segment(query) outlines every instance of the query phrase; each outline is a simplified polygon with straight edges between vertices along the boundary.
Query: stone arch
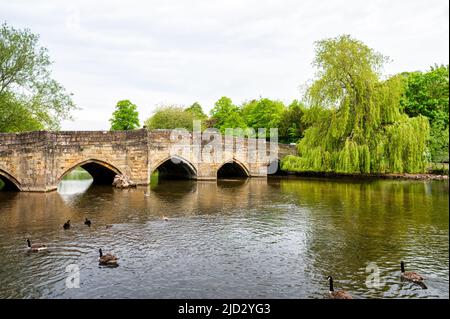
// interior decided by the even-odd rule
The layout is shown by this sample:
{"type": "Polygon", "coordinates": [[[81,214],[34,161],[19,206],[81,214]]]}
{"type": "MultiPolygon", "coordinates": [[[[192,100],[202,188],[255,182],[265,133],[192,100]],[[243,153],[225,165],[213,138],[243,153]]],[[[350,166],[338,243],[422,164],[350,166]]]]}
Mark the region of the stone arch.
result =
{"type": "Polygon", "coordinates": [[[77,167],[81,167],[87,171],[93,178],[93,184],[98,184],[111,185],[116,174],[122,174],[120,170],[114,166],[104,161],[96,159],[89,159],[77,163],[72,165],[61,174],[57,180],[58,185],[66,175],[72,171],[77,167]]]}
{"type": "Polygon", "coordinates": [[[5,171],[1,169],[0,170],[0,179],[3,181],[4,185],[3,190],[10,191],[21,191],[21,186],[19,182],[16,178],[5,171]]]}
{"type": "Polygon", "coordinates": [[[230,160],[223,163],[217,170],[217,178],[232,177],[250,177],[250,172],[246,165],[240,161],[234,158],[230,160]]]}
{"type": "Polygon", "coordinates": [[[197,170],[195,166],[189,161],[180,156],[173,155],[175,156],[169,156],[158,162],[154,167],[155,167],[152,172],[158,171],[160,177],[168,179],[196,179],[197,175],[197,170]]]}

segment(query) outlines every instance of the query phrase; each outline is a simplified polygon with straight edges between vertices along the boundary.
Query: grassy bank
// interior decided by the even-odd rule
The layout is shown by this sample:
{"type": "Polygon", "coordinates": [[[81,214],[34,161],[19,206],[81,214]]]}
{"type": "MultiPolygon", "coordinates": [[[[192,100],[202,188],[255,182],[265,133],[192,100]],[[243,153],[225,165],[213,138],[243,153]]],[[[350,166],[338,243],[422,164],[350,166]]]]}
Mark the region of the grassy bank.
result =
{"type": "Polygon", "coordinates": [[[425,180],[448,180],[448,175],[434,174],[410,174],[406,173],[400,174],[349,174],[326,172],[284,172],[281,174],[274,177],[279,178],[303,177],[322,178],[328,178],[351,179],[355,180],[370,179],[402,179],[425,180]]]}
{"type": "Polygon", "coordinates": [[[312,177],[339,178],[364,179],[378,178],[383,179],[404,179],[427,180],[448,180],[449,174],[449,163],[431,163],[427,168],[426,173],[410,174],[412,173],[347,173],[325,172],[301,171],[296,171],[282,170],[279,176],[302,177],[312,177]]]}
{"type": "Polygon", "coordinates": [[[427,168],[427,172],[431,174],[445,175],[449,175],[449,163],[430,163],[429,167],[427,168]]]}

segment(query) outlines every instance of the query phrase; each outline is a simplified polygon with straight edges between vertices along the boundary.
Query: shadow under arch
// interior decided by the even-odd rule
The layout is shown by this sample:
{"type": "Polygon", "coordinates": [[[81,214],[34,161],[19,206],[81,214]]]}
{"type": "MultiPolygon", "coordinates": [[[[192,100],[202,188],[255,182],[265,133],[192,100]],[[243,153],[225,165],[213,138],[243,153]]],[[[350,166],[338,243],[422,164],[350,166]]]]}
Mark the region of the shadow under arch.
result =
{"type": "Polygon", "coordinates": [[[0,170],[0,179],[3,183],[4,184],[1,190],[4,191],[21,191],[21,187],[20,184],[17,179],[5,171],[1,169],[0,170]]]}
{"type": "Polygon", "coordinates": [[[250,177],[250,173],[247,167],[241,162],[235,159],[232,159],[222,164],[217,171],[217,179],[232,178],[246,178],[250,177]]]}
{"type": "Polygon", "coordinates": [[[58,185],[64,177],[76,168],[80,167],[87,171],[91,175],[93,179],[93,184],[102,185],[111,185],[114,179],[115,175],[122,174],[121,171],[114,166],[106,162],[100,160],[94,159],[88,159],[73,165],[68,169],[58,178],[57,183],[58,185]]]}
{"type": "Polygon", "coordinates": [[[163,160],[158,163],[152,173],[158,170],[158,179],[187,179],[189,180],[196,179],[197,175],[197,171],[194,165],[187,160],[181,157],[177,156],[169,156],[163,160]]]}
{"type": "Polygon", "coordinates": [[[226,178],[222,178],[217,180],[217,187],[221,189],[238,189],[244,186],[249,183],[250,179],[251,178],[232,178],[228,179],[226,178]]]}

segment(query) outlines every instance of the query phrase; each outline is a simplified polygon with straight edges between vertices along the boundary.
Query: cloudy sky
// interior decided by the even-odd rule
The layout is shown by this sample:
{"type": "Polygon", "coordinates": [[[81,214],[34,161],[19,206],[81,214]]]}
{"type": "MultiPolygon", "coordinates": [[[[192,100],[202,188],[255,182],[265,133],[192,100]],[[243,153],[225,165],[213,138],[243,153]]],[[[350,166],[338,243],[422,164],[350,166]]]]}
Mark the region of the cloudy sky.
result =
{"type": "Polygon", "coordinates": [[[48,47],[53,62],[53,76],[73,93],[75,102],[82,110],[75,112],[76,122],[63,122],[63,129],[91,130],[109,129],[109,119],[117,101],[121,99],[129,99],[139,106],[141,122],[152,114],[156,106],[164,104],[190,105],[197,100],[207,112],[221,96],[227,96],[237,103],[262,96],[287,101],[301,97],[300,87],[315,75],[311,65],[315,41],[344,34],[350,34],[393,60],[385,69],[386,75],[403,71],[426,70],[431,64],[449,63],[449,0],[274,0],[130,1],[20,1],[0,0],[0,20],[18,28],[29,28],[40,35],[41,45],[48,47]]]}

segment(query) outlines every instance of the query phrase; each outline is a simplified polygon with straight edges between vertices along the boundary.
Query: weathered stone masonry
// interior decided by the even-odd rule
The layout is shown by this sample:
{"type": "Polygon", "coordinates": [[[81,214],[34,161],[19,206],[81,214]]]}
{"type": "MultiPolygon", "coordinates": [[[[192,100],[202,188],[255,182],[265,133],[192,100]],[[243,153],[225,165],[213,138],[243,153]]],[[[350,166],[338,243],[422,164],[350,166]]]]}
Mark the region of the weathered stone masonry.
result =
{"type": "MultiPolygon", "coordinates": [[[[235,150],[224,154],[222,161],[207,163],[192,161],[185,153],[171,154],[171,146],[178,141],[171,141],[169,130],[160,130],[148,131],[144,129],[129,131],[85,131],[49,132],[45,131],[22,133],[0,133],[0,176],[7,186],[17,188],[21,191],[48,191],[55,190],[58,184],[66,174],[78,166],[85,168],[94,178],[94,182],[102,183],[109,180],[116,174],[126,174],[139,185],[145,185],[149,183],[151,173],[161,165],[174,157],[178,157],[191,172],[191,178],[213,180],[217,179],[217,171],[224,163],[234,161],[250,176],[266,177],[267,159],[250,163],[245,157],[241,157],[235,150]]],[[[295,148],[289,146],[279,145],[279,159],[286,155],[295,153],[295,148]]],[[[270,143],[267,143],[267,151],[270,143]]],[[[244,148],[248,146],[245,142],[244,148]]]]}

